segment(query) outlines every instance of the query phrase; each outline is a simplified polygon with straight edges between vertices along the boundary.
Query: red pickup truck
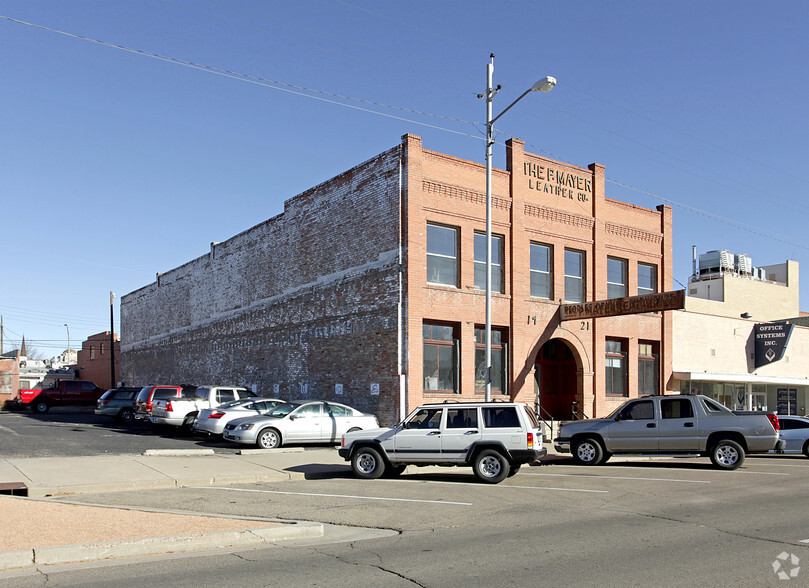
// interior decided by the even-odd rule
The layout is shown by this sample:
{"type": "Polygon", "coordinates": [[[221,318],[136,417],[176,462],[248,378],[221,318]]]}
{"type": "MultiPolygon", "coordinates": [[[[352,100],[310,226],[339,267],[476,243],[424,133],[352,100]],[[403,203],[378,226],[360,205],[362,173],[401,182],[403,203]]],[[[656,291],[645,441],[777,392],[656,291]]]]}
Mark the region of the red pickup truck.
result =
{"type": "Polygon", "coordinates": [[[20,400],[23,405],[30,406],[35,413],[46,413],[53,405],[78,405],[83,404],[94,405],[105,390],[88,381],[78,380],[59,380],[53,388],[41,390],[35,389],[20,389],[20,400]]]}

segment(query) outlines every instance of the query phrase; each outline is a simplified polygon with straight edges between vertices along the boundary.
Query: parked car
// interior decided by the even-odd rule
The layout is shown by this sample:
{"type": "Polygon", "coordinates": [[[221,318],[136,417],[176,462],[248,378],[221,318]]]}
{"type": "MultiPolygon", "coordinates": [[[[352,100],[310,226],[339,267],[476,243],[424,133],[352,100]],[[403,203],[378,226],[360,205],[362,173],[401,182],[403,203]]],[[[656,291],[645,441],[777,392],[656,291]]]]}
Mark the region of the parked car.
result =
{"type": "Polygon", "coordinates": [[[94,413],[98,415],[104,415],[113,417],[117,421],[128,423],[134,420],[136,408],[136,398],[141,389],[138,387],[121,387],[108,390],[98,399],[94,413]]]}
{"type": "Polygon", "coordinates": [[[40,413],[47,413],[52,406],[67,405],[95,405],[99,397],[104,393],[104,389],[100,388],[90,381],[76,380],[58,380],[52,388],[42,390],[36,389],[24,389],[20,391],[20,400],[23,405],[30,406],[33,412],[40,413]]]}
{"type": "Polygon", "coordinates": [[[276,448],[289,443],[339,443],[342,436],[346,432],[380,427],[376,417],[345,405],[327,401],[296,401],[282,403],[265,416],[240,418],[232,421],[225,426],[224,439],[244,444],[254,444],[258,447],[267,449],[276,448]]]}
{"type": "Polygon", "coordinates": [[[254,398],[258,395],[242,387],[232,386],[201,386],[196,388],[193,394],[184,394],[177,398],[172,397],[164,398],[157,396],[153,398],[150,419],[153,424],[181,427],[189,432],[200,410],[214,408],[230,401],[242,398],[254,398]]]}
{"type": "Polygon", "coordinates": [[[532,410],[523,403],[483,402],[442,403],[419,406],[396,427],[345,433],[339,455],[351,463],[355,475],[361,478],[372,479],[385,475],[399,475],[409,465],[424,466],[428,465],[472,467],[477,479],[487,483],[497,483],[516,473],[522,464],[531,462],[548,453],[543,447],[543,429],[532,410]]]}
{"type": "Polygon", "coordinates": [[[265,415],[286,401],[270,398],[257,397],[237,399],[227,402],[215,408],[209,408],[201,410],[194,421],[193,430],[202,433],[216,435],[222,435],[226,424],[235,419],[244,417],[265,415]]]}
{"type": "Polygon", "coordinates": [[[805,417],[795,416],[779,415],[778,417],[780,428],[780,439],[785,441],[784,453],[802,453],[809,458],[809,418],[805,417]]]}
{"type": "Polygon", "coordinates": [[[159,398],[179,398],[185,395],[187,397],[193,394],[196,386],[145,386],[139,392],[136,399],[136,412],[135,417],[139,420],[148,420],[150,417],[154,399],[159,398]]]}
{"type": "Polygon", "coordinates": [[[709,457],[717,468],[729,470],[737,469],[744,461],[746,453],[765,453],[784,445],[779,439],[779,419],[776,414],[757,411],[732,411],[709,397],[698,395],[662,395],[641,397],[626,402],[605,418],[575,421],[561,424],[553,444],[558,453],[572,453],[574,460],[581,465],[601,465],[614,454],[696,454],[709,457]]]}

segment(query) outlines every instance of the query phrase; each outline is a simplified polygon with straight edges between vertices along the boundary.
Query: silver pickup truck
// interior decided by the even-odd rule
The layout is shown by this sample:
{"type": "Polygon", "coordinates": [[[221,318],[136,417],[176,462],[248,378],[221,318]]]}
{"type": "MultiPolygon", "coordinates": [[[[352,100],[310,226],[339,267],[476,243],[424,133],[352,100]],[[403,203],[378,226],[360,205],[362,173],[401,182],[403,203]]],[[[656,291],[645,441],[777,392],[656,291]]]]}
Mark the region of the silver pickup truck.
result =
{"type": "Polygon", "coordinates": [[[741,466],[747,453],[764,453],[780,447],[778,419],[775,413],[744,411],[732,411],[710,398],[699,395],[670,395],[666,396],[646,396],[628,401],[605,418],[567,422],[562,424],[554,441],[554,449],[559,453],[571,453],[578,464],[595,465],[603,463],[614,454],[695,454],[709,457],[715,466],[722,469],[732,470],[741,466]]]}

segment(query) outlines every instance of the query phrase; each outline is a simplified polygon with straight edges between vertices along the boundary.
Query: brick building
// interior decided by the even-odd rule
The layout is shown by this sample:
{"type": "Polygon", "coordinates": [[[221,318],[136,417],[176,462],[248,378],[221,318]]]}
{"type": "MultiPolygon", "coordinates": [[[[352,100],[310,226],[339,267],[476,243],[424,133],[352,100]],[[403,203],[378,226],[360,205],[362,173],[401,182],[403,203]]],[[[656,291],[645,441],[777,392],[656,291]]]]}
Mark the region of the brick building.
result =
{"type": "Polygon", "coordinates": [[[106,331],[88,337],[82,344],[82,348],[77,352],[77,361],[75,366],[76,378],[90,381],[102,388],[108,389],[116,387],[120,368],[120,342],[117,335],[113,333],[112,350],[113,357],[111,357],[110,344],[110,332],[106,331]],[[115,378],[111,378],[111,361],[113,361],[115,378]]]}
{"type": "MultiPolygon", "coordinates": [[[[383,422],[392,423],[422,401],[482,398],[483,329],[485,320],[485,166],[422,148],[421,138],[405,134],[401,144],[285,202],[284,212],[222,243],[212,243],[209,253],[157,277],[155,282],[122,298],[122,379],[129,385],[168,383],[227,383],[244,385],[286,398],[316,397],[337,400],[377,414],[383,422]]],[[[524,142],[514,139],[507,142],[507,169],[493,172],[493,396],[540,404],[545,415],[567,419],[575,404],[588,416],[604,415],[628,396],[660,391],[669,384],[671,373],[671,312],[648,313],[572,321],[560,321],[560,302],[590,301],[671,290],[672,218],[669,206],[651,210],[605,198],[603,166],[576,167],[524,152],[524,142]]]]}

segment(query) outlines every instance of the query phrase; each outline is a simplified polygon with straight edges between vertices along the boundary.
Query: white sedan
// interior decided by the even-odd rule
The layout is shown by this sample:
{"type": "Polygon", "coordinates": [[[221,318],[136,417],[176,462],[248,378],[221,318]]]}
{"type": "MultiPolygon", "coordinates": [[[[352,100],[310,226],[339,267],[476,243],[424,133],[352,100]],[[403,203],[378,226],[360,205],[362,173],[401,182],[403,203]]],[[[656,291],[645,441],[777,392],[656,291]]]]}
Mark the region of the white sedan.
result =
{"type": "Polygon", "coordinates": [[[227,423],[235,419],[251,416],[259,416],[267,414],[279,405],[284,404],[283,400],[270,398],[254,397],[233,400],[213,408],[200,410],[193,424],[193,430],[197,432],[216,435],[222,434],[227,423]]]}
{"type": "Polygon", "coordinates": [[[246,417],[233,420],[225,426],[224,439],[245,444],[255,444],[258,448],[271,449],[290,443],[340,443],[343,434],[350,431],[378,428],[379,424],[376,417],[345,405],[326,401],[295,401],[282,404],[266,415],[257,417],[246,417]]]}

